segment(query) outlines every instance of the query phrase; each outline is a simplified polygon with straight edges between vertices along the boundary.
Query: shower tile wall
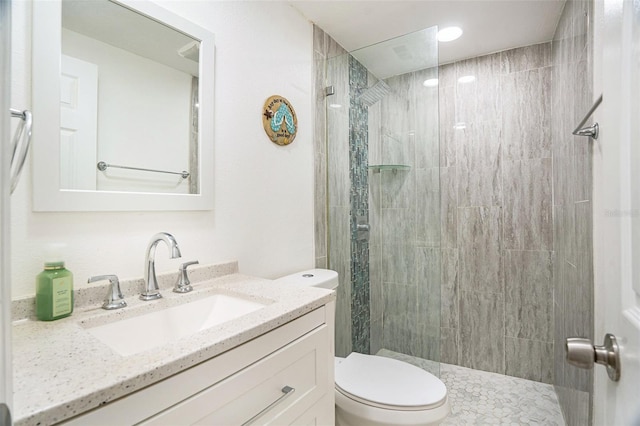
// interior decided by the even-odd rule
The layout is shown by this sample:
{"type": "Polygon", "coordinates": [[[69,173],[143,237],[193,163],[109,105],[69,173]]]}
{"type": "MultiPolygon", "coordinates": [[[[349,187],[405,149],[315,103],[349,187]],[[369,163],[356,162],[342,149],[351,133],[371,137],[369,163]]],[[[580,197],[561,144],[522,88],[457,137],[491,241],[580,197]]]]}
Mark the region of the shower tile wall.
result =
{"type": "Polygon", "coordinates": [[[552,255],[553,245],[552,206],[552,163],[550,123],[551,67],[551,44],[544,43],[457,62],[440,67],[439,83],[442,209],[442,327],[441,332],[442,362],[549,383],[553,383],[553,321],[552,255]],[[459,77],[474,75],[476,80],[468,83],[458,82],[459,77]]]}
{"type": "Polygon", "coordinates": [[[552,57],[554,68],[552,91],[552,117],[554,170],[554,237],[555,247],[554,270],[554,302],[555,324],[553,331],[555,342],[555,388],[568,426],[590,424],[590,413],[592,381],[592,370],[579,369],[564,362],[564,339],[575,335],[593,339],[593,280],[592,257],[591,150],[592,144],[587,138],[571,136],[571,132],[593,104],[592,68],[593,32],[593,1],[570,1],[566,2],[553,42],[552,57]]]}

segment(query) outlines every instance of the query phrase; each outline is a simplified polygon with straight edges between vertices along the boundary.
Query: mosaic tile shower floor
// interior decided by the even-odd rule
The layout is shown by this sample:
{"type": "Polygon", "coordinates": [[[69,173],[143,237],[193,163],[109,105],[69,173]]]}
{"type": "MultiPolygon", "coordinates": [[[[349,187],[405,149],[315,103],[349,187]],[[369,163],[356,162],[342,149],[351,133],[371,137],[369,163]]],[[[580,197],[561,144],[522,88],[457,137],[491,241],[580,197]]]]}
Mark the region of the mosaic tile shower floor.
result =
{"type": "MultiPolygon", "coordinates": [[[[440,377],[447,387],[451,404],[452,412],[442,425],[449,426],[472,425],[531,425],[564,426],[565,424],[553,386],[548,384],[442,363],[440,367],[440,377]]],[[[401,360],[410,363],[433,373],[438,371],[438,364],[433,362],[382,349],[376,354],[401,360]]]]}

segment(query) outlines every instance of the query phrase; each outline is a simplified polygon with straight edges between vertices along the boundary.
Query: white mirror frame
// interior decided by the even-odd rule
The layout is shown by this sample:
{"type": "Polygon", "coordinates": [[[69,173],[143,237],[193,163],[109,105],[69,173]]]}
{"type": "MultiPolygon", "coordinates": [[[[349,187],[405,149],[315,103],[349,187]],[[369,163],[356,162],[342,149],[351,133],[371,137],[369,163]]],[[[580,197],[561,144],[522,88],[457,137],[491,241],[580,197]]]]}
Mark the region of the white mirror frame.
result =
{"type": "Polygon", "coordinates": [[[166,211],[213,210],[214,80],[214,37],[211,32],[153,3],[136,0],[109,0],[167,25],[200,41],[199,84],[199,182],[200,194],[178,194],[74,190],[60,189],[60,81],[61,59],[61,1],[33,1],[32,89],[33,133],[32,145],[33,187],[33,211],[166,211]]]}

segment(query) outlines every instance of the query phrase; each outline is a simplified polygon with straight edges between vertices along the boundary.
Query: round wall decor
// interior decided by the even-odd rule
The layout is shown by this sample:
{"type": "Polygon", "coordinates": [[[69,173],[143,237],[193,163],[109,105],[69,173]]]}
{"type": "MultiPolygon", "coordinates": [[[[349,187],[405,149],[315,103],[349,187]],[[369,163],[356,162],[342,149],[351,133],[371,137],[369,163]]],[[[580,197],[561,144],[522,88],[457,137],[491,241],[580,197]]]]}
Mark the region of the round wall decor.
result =
{"type": "Polygon", "coordinates": [[[263,126],[267,135],[272,142],[278,145],[287,145],[293,142],[297,133],[297,117],[294,109],[287,99],[278,95],[273,95],[266,100],[263,109],[263,126]]]}

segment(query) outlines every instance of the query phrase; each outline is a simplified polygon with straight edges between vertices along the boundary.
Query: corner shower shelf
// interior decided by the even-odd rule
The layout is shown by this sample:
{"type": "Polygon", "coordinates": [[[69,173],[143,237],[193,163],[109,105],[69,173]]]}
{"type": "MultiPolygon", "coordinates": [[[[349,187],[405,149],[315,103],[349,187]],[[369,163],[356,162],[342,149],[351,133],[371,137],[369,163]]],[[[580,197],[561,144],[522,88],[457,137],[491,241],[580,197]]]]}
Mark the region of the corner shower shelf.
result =
{"type": "Polygon", "coordinates": [[[407,165],[389,165],[383,164],[385,165],[369,165],[367,168],[375,173],[380,173],[381,171],[385,171],[389,170],[394,172],[401,171],[407,171],[411,169],[411,166],[407,165]]]}

